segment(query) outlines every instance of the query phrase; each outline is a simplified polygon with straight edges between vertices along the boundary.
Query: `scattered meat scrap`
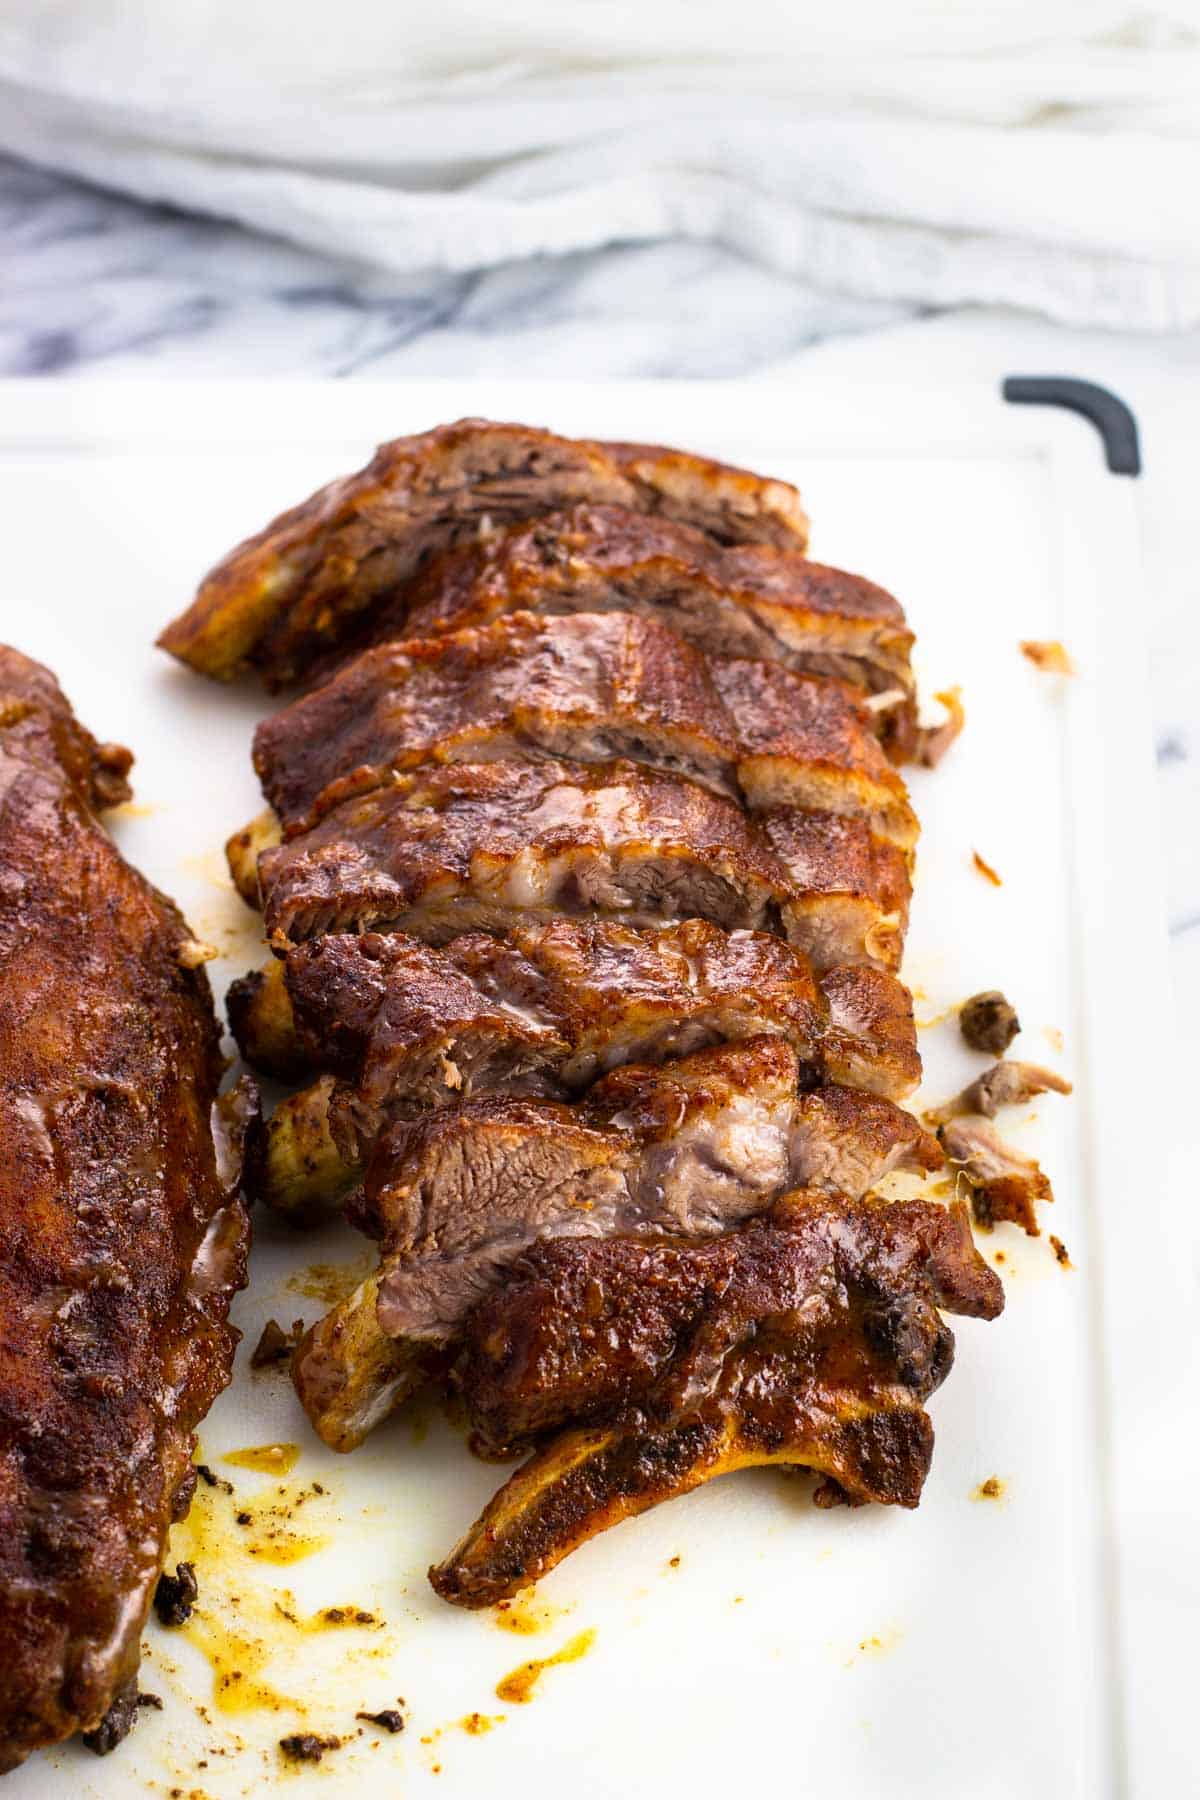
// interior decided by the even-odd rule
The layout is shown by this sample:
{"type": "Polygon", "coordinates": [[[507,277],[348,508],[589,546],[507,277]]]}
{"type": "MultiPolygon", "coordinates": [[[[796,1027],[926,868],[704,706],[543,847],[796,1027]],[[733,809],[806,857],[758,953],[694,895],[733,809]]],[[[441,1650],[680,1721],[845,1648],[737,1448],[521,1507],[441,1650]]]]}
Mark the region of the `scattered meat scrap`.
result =
{"type": "Polygon", "coordinates": [[[285,1331],[273,1317],[267,1321],[249,1360],[251,1369],[257,1370],[289,1361],[304,1332],[304,1320],[295,1320],[290,1331],[285,1331]]]}
{"type": "Polygon", "coordinates": [[[934,698],[946,709],[948,717],[938,726],[921,729],[918,734],[918,748],[917,759],[923,766],[932,769],[937,767],[964,729],[966,718],[959,687],[954,687],[937,693],[934,698]]]}
{"type": "Polygon", "coordinates": [[[994,1118],[1001,1106],[1018,1105],[1046,1092],[1069,1094],[1073,1091],[1071,1083],[1055,1072],[1031,1063],[1000,1060],[944,1105],[928,1112],[924,1117],[931,1126],[943,1124],[953,1118],[968,1114],[980,1114],[989,1119],[994,1118]]]}
{"type": "Polygon", "coordinates": [[[1021,1029],[1017,1012],[999,990],[985,990],[973,996],[963,1003],[959,1013],[960,1032],[970,1048],[999,1056],[1005,1052],[1021,1029]]]}
{"type": "Polygon", "coordinates": [[[996,870],[981,856],[977,850],[972,850],[973,867],[989,882],[996,887],[1002,886],[1002,879],[996,870]]]}
{"type": "Polygon", "coordinates": [[[948,1160],[971,1185],[975,1220],[986,1227],[1006,1218],[1022,1225],[1029,1235],[1040,1235],[1033,1211],[1035,1201],[1054,1199],[1050,1183],[1035,1160],[1023,1157],[1003,1141],[988,1123],[1002,1106],[1021,1104],[1044,1092],[1072,1093],[1072,1084],[1057,1073],[1030,1063],[1000,1060],[952,1100],[924,1115],[928,1123],[935,1127],[948,1160]]]}
{"type": "Polygon", "coordinates": [[[402,1712],[393,1708],[375,1712],[360,1711],[355,1714],[356,1719],[374,1724],[390,1734],[397,1734],[405,1730],[406,1721],[402,1712]]]}
{"type": "Polygon", "coordinates": [[[1073,1268],[1067,1248],[1061,1238],[1051,1234],[1049,1238],[1049,1242],[1058,1263],[1061,1267],[1068,1269],[1073,1268]]]}
{"type": "Polygon", "coordinates": [[[233,1490],[232,1483],[216,1474],[207,1464],[200,1463],[195,1465],[196,1475],[207,1487],[218,1490],[227,1494],[232,1494],[233,1490]]]}
{"type": "Polygon", "coordinates": [[[320,1736],[310,1733],[295,1733],[280,1739],[278,1747],[284,1760],[291,1762],[318,1763],[327,1752],[341,1748],[343,1740],[335,1736],[320,1736]]]}
{"type": "Polygon", "coordinates": [[[1004,1220],[1017,1223],[1031,1236],[1041,1235],[1034,1211],[1035,1203],[1053,1201],[1051,1182],[1034,1159],[1025,1157],[1004,1142],[986,1118],[974,1114],[948,1121],[938,1134],[948,1161],[962,1173],[971,1186],[974,1218],[984,1229],[1004,1220]]]}
{"type": "Polygon", "coordinates": [[[168,1628],[183,1625],[191,1615],[198,1596],[198,1585],[194,1565],[187,1561],[177,1564],[174,1577],[164,1571],[159,1577],[154,1596],[153,1605],[159,1621],[168,1628]]]}
{"type": "Polygon", "coordinates": [[[118,1747],[132,1730],[142,1709],[147,1708],[162,1710],[163,1702],[159,1696],[137,1691],[136,1678],[118,1694],[99,1724],[92,1730],[81,1734],[82,1741],[88,1750],[99,1756],[106,1756],[118,1747]]]}
{"type": "Polygon", "coordinates": [[[1075,665],[1062,643],[1056,640],[1048,641],[1024,640],[1019,643],[1022,653],[1039,671],[1072,677],[1077,672],[1075,665]]]}

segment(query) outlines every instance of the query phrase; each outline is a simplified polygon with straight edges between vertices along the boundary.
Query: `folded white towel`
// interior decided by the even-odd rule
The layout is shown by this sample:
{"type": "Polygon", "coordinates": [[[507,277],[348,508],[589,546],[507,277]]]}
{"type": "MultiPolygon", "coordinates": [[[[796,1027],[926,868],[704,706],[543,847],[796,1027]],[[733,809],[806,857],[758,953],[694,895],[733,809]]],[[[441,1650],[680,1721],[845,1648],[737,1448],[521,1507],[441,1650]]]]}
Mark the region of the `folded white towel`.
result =
{"type": "Polygon", "coordinates": [[[1200,4],[1192,0],[1139,8],[1115,0],[905,0],[842,0],[816,8],[790,0],[511,0],[501,9],[491,0],[337,0],[6,0],[0,20],[0,145],[31,160],[143,197],[222,216],[383,268],[472,268],[524,256],[675,236],[713,239],[828,291],[921,304],[1014,303],[1074,322],[1160,330],[1200,322],[1200,4]]]}

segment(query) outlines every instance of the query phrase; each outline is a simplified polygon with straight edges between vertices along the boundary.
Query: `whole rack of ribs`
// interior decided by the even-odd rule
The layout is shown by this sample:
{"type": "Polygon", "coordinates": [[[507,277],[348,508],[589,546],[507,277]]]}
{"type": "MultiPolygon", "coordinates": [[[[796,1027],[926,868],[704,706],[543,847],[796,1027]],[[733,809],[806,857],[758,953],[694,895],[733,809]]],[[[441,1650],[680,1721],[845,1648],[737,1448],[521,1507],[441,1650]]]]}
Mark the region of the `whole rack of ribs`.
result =
{"type": "Polygon", "coordinates": [[[226,1321],[231,1295],[243,1284],[248,1221],[238,1196],[242,1140],[255,1103],[250,1084],[218,1097],[224,1065],[207,982],[186,925],[175,907],[126,864],[93,815],[128,797],[129,752],[97,742],[78,724],[51,673],[12,650],[0,649],[0,1644],[0,1771],[15,1766],[32,1750],[82,1730],[102,1750],[115,1742],[134,1717],[140,1641],[171,1522],[189,1506],[194,1428],[229,1377],[236,1334],[226,1321]]]}
{"type": "Polygon", "coordinates": [[[307,687],[256,731],[253,757],[270,809],[230,838],[229,863],[242,896],[260,909],[274,960],[231,991],[230,1020],[247,1061],[300,1087],[272,1115],[256,1170],[259,1194],[298,1222],[335,1204],[380,1244],[379,1269],[305,1335],[292,1365],[299,1396],[325,1442],[350,1450],[416,1386],[433,1380],[458,1390],[482,1453],[533,1453],[432,1580],[444,1597],[473,1606],[506,1596],[605,1525],[749,1461],[805,1465],[825,1476],[821,1497],[916,1504],[933,1441],[924,1403],[950,1367],[951,1337],[936,1308],[994,1317],[1003,1298],[959,1211],[874,1195],[891,1171],[940,1168],[942,1148],[900,1105],[921,1076],[910,999],[898,977],[918,826],[896,764],[919,751],[909,632],[897,602],[870,583],[808,561],[800,497],[786,485],[667,449],[574,442],[516,427],[469,421],[383,447],[366,470],[324,490],[230,554],[160,641],[204,673],[307,687]]]}

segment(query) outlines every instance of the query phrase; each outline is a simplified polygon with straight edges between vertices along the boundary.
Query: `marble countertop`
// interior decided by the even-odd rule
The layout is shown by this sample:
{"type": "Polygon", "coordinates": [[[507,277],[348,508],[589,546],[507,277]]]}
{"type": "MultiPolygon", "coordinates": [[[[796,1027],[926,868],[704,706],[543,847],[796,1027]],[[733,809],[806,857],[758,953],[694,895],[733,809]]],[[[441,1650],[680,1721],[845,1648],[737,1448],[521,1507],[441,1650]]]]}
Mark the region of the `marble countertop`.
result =
{"type": "Polygon", "coordinates": [[[1200,1060],[1200,586],[1195,549],[1195,446],[1200,415],[1200,331],[1163,340],[1064,330],[1021,315],[981,312],[923,316],[903,304],[865,302],[819,292],[701,242],[624,247],[554,261],[535,261],[479,274],[383,275],[245,233],[234,227],[135,204],[0,158],[0,375],[68,378],[281,376],[753,376],[775,382],[814,360],[861,383],[873,369],[918,368],[929,382],[951,381],[957,373],[1075,373],[1099,380],[1121,392],[1139,414],[1147,469],[1139,488],[1149,603],[1130,631],[1145,631],[1150,660],[1180,1071],[1200,1060]]]}

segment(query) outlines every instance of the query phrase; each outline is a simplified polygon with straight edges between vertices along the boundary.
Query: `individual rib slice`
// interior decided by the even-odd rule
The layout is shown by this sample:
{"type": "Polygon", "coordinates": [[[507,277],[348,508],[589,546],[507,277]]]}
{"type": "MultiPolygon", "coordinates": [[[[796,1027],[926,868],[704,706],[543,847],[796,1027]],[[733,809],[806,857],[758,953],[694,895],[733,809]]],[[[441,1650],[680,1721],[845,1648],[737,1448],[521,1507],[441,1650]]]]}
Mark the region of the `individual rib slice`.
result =
{"type": "Polygon", "coordinates": [[[728,933],[695,919],[653,933],[608,922],[563,920],[515,930],[507,941],[471,933],[438,950],[400,934],[332,934],[298,947],[231,995],[235,1034],[248,1061],[265,1041],[268,1068],[322,1067],[335,1073],[280,1104],[268,1124],[259,1195],[279,1211],[312,1212],[335,1201],[354,1181],[387,1119],[491,1092],[569,1096],[622,1062],[671,1060],[716,1043],[765,1034],[784,1036],[807,1068],[897,1100],[912,1091],[921,1076],[910,997],[896,978],[863,967],[832,971],[817,985],[805,957],[766,933],[728,933]]]}
{"type": "Polygon", "coordinates": [[[354,660],[332,680],[261,723],[255,735],[254,760],[266,796],[288,836],[307,827],[340,800],[384,784],[393,774],[433,762],[482,762],[540,753],[589,763],[623,757],[653,768],[682,772],[715,790],[737,798],[734,734],[703,657],[666,629],[630,615],[611,614],[547,620],[521,615],[441,638],[384,645],[354,660]]]}
{"type": "Polygon", "coordinates": [[[920,831],[902,779],[872,736],[864,709],[844,683],[794,672],[760,660],[714,658],[711,665],[715,685],[724,703],[737,743],[737,779],[743,797],[752,811],[791,807],[862,819],[882,842],[911,851],[920,831]]]}
{"type": "Polygon", "coordinates": [[[469,930],[505,931],[560,914],[616,918],[643,926],[695,915],[730,929],[776,926],[822,970],[846,962],[893,969],[899,964],[911,890],[906,854],[877,839],[864,819],[774,807],[752,823],[735,804],[685,781],[619,762],[592,766],[542,762],[437,766],[398,777],[386,788],[342,803],[309,831],[282,845],[277,821],[269,811],[231,839],[227,851],[235,884],[246,900],[264,910],[268,933],[277,947],[331,930],[388,926],[441,944],[469,930]]]}
{"type": "MultiPolygon", "coordinates": [[[[532,927],[515,926],[506,940],[471,932],[438,949],[398,933],[330,934],[300,946],[232,985],[228,997],[231,1028],[247,1063],[282,1080],[299,1080],[323,1067],[359,1078],[367,1061],[388,1045],[390,1081],[411,1051],[459,1065],[436,1085],[464,1098],[480,1088],[486,1065],[459,1037],[494,1012],[504,1031],[529,1029],[546,1050],[569,1059],[555,1074],[574,1089],[624,1060],[653,1060],[690,1053],[708,1040],[772,1031],[787,1036],[833,1080],[900,1100],[913,1091],[921,1075],[910,994],[894,975],[861,964],[823,971],[815,990],[806,957],[767,933],[721,930],[698,918],[655,929],[637,929],[615,921],[557,919],[532,927]]],[[[438,1098],[421,1077],[421,1105],[438,1098]]]]}
{"type": "Polygon", "coordinates": [[[260,855],[257,866],[267,932],[280,946],[331,930],[395,926],[436,943],[473,929],[503,929],[558,913],[618,917],[646,925],[696,915],[730,928],[758,928],[795,890],[736,804],[686,781],[619,761],[598,765],[539,761],[436,766],[398,777],[390,787],[344,802],[307,833],[260,855]]]}
{"type": "Polygon", "coordinates": [[[790,806],[767,809],[756,822],[764,841],[787,874],[794,891],[781,907],[781,919],[786,936],[805,951],[817,969],[860,962],[895,971],[901,960],[911,897],[911,878],[905,853],[877,837],[866,820],[835,813],[803,811],[790,806]]]}
{"type": "Polygon", "coordinates": [[[910,659],[913,640],[900,605],[886,591],[859,577],[806,560],[802,546],[718,545],[702,532],[614,505],[582,505],[494,533],[430,561],[417,580],[369,621],[364,642],[439,634],[524,609],[544,615],[605,610],[631,611],[657,619],[709,654],[769,660],[803,672],[844,679],[871,694],[877,725],[897,760],[912,755],[916,745],[915,687],[910,659]]]}
{"type": "Polygon", "coordinates": [[[881,751],[854,691],[845,685],[755,661],[715,658],[712,666],[673,632],[631,614],[610,613],[540,620],[526,613],[441,638],[384,645],[354,660],[329,682],[259,725],[253,760],[286,837],[310,826],[342,800],[385,784],[393,775],[425,764],[547,755],[594,763],[622,757],[654,769],[680,773],[756,808],[786,804],[865,817],[881,838],[909,850],[919,830],[902,779],[881,751]]]}
{"type": "Polygon", "coordinates": [[[797,1191],[764,1216],[710,1242],[625,1238],[542,1242],[469,1315],[455,1376],[481,1449],[500,1454],[567,1427],[513,1476],[430,1579],[441,1597],[470,1607],[492,1604],[526,1588],[597,1532],[723,1473],[754,1464],[803,1465],[826,1477],[817,1499],[917,1505],[931,1458],[933,1431],[923,1404],[950,1372],[954,1341],[937,1308],[992,1319],[1003,1307],[1002,1285],[974,1249],[964,1213],[916,1201],[891,1205],[797,1191]]]}
{"type": "Polygon", "coordinates": [[[795,1183],[822,1179],[860,1192],[895,1167],[936,1168],[941,1151],[911,1116],[880,1098],[827,1086],[799,1094],[797,1054],[783,1039],[765,1037],[711,1049],[664,1068],[629,1065],[603,1078],[577,1106],[521,1099],[476,1100],[389,1128],[376,1147],[361,1194],[351,1204],[352,1217],[382,1243],[382,1272],[309,1332],[296,1357],[296,1385],[318,1432],[337,1448],[351,1448],[381,1415],[377,1395],[361,1372],[364,1354],[374,1369],[385,1369],[391,1403],[403,1397],[452,1346],[467,1310],[534,1240],[550,1235],[601,1236],[652,1231],[699,1235],[725,1230],[795,1183]],[[395,1353],[374,1344],[374,1332],[402,1343],[395,1353]]]}
{"type": "Polygon", "coordinates": [[[126,797],[129,753],[96,743],[77,723],[51,674],[12,650],[1,649],[0,664],[0,1639],[0,1771],[38,1747],[99,1726],[112,1707],[126,1707],[169,1524],[188,1507],[194,1427],[229,1378],[236,1335],[226,1323],[230,1295],[243,1284],[247,1222],[236,1192],[249,1091],[217,1101],[224,1066],[207,982],[179,911],[125,863],[91,811],[126,797]]]}
{"type": "Polygon", "coordinates": [[[203,673],[227,679],[247,667],[255,667],[271,687],[283,686],[303,676],[317,657],[336,649],[382,599],[402,591],[426,557],[502,524],[588,499],[689,520],[721,542],[784,543],[803,550],[808,526],[793,487],[666,448],[569,441],[532,428],[469,419],[382,445],[365,468],[320,490],[237,547],[205,578],[190,608],[163,631],[159,644],[203,673]]]}

